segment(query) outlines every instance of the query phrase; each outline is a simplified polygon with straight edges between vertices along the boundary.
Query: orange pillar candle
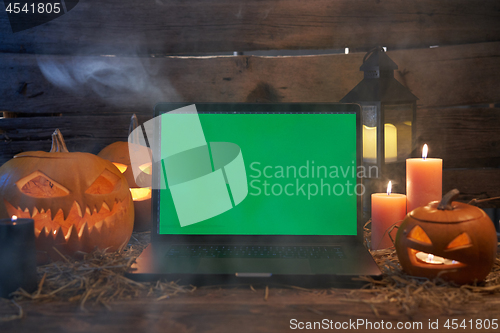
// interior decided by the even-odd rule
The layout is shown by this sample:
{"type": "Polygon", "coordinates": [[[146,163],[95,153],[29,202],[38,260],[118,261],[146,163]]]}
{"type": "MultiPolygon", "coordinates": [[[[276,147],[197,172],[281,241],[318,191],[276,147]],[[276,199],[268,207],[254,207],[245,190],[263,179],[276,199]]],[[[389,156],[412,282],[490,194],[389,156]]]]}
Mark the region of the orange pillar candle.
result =
{"type": "MultiPolygon", "coordinates": [[[[406,195],[394,193],[391,193],[391,181],[388,185],[387,193],[374,193],[371,197],[372,202],[371,245],[372,250],[384,249],[393,246],[393,244],[389,236],[389,230],[394,224],[403,220],[406,214],[406,195]]],[[[391,236],[395,239],[397,229],[394,229],[391,236]]]]}
{"type": "Polygon", "coordinates": [[[442,196],[442,159],[434,158],[427,158],[427,146],[426,143],[423,148],[422,158],[412,158],[406,160],[407,192],[407,211],[409,212],[418,207],[423,206],[432,201],[441,200],[442,196]]]}

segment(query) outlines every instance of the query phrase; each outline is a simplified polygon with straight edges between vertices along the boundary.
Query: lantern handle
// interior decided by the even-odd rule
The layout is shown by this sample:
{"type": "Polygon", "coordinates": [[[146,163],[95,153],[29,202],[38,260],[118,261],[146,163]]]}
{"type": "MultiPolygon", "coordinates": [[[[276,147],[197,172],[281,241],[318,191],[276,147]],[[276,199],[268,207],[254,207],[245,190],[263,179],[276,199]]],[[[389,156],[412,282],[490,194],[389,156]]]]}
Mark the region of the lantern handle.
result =
{"type": "Polygon", "coordinates": [[[452,203],[453,200],[457,198],[460,193],[458,189],[453,189],[444,195],[437,208],[437,209],[442,210],[453,210],[452,203]]]}
{"type": "Polygon", "coordinates": [[[363,59],[363,63],[366,62],[366,61],[370,55],[376,51],[383,50],[383,48],[379,46],[378,46],[376,47],[375,47],[369,50],[365,55],[363,59]]]}

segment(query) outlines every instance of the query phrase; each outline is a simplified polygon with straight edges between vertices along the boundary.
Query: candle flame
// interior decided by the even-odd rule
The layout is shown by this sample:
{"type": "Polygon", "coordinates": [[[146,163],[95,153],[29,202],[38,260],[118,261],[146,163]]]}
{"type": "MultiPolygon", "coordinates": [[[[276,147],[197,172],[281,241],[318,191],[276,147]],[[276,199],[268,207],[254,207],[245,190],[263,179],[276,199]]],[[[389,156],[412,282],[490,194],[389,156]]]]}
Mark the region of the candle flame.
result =
{"type": "Polygon", "coordinates": [[[14,215],[11,217],[11,221],[15,221],[19,218],[15,215],[14,215]]]}
{"type": "Polygon", "coordinates": [[[422,151],[422,158],[425,160],[427,158],[428,152],[428,148],[427,144],[424,144],[422,151]]]}
{"type": "Polygon", "coordinates": [[[387,195],[390,195],[392,192],[392,181],[389,181],[387,188],[387,195]]]}

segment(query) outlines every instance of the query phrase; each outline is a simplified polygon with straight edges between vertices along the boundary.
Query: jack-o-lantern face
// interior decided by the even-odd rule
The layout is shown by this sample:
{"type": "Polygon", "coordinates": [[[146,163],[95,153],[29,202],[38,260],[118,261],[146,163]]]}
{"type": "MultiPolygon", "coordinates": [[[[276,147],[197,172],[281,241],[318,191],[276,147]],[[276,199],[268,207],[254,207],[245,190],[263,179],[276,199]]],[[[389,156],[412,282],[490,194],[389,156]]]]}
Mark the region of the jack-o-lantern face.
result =
{"type": "MultiPolygon", "coordinates": [[[[151,187],[139,187],[137,184],[132,171],[129,155],[128,142],[116,142],[109,145],[99,152],[98,156],[112,162],[125,177],[129,185],[133,200],[136,201],[142,201],[151,199],[151,187]]],[[[142,172],[139,176],[140,178],[140,183],[151,184],[151,163],[139,167],[142,172]]]]}
{"type": "MultiPolygon", "coordinates": [[[[129,155],[129,146],[128,142],[115,142],[102,149],[98,156],[112,162],[125,177],[129,185],[130,190],[134,203],[135,210],[134,229],[136,231],[143,231],[149,229],[151,226],[151,188],[152,176],[151,163],[139,167],[142,172],[138,177],[138,181],[142,186],[146,185],[148,187],[139,187],[134,176],[129,155]]],[[[130,132],[138,126],[137,117],[134,115],[131,120],[130,132]]]]}
{"type": "Polygon", "coordinates": [[[23,218],[33,218],[35,223],[35,233],[38,249],[50,252],[51,246],[56,246],[61,253],[70,254],[76,251],[88,252],[96,248],[115,250],[121,249],[128,241],[131,235],[133,226],[133,205],[125,178],[110,162],[88,153],[50,152],[38,152],[20,153],[0,168],[0,217],[17,216],[23,218]]]}
{"type": "Polygon", "coordinates": [[[403,268],[410,275],[432,278],[438,277],[460,284],[482,281],[491,270],[496,253],[497,243],[495,228],[488,216],[480,208],[457,202],[452,202],[450,210],[442,210],[438,209],[439,202],[433,202],[426,206],[418,208],[409,213],[399,228],[396,240],[396,248],[398,257],[403,268]]]}

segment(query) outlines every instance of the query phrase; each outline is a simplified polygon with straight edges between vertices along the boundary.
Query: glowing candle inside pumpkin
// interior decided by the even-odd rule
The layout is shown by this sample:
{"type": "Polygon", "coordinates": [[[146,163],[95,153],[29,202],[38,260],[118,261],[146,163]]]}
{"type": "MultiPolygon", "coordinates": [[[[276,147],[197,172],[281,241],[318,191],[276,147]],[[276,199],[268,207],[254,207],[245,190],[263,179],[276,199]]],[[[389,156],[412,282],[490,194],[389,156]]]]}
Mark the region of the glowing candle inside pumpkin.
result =
{"type": "Polygon", "coordinates": [[[412,158],[406,160],[407,190],[407,211],[409,212],[418,207],[427,205],[431,201],[441,200],[442,194],[442,159],[436,158],[427,158],[428,147],[425,143],[422,153],[422,158],[412,158]]]}
{"type": "Polygon", "coordinates": [[[151,189],[149,188],[130,188],[131,193],[134,201],[140,201],[147,200],[151,198],[151,189]]]}
{"type": "MultiPolygon", "coordinates": [[[[389,229],[395,224],[399,224],[404,218],[406,214],[406,195],[394,193],[392,193],[392,182],[388,183],[387,193],[375,193],[371,195],[372,203],[372,219],[371,248],[374,250],[387,248],[393,246],[393,244],[389,235],[389,229]]],[[[391,233],[392,239],[395,239],[397,229],[394,229],[391,233]]]]}
{"type": "Polygon", "coordinates": [[[427,263],[427,264],[438,265],[452,265],[459,264],[459,262],[454,260],[447,259],[442,257],[427,253],[423,252],[417,252],[415,256],[421,261],[427,263]]]}
{"type": "Polygon", "coordinates": [[[422,252],[418,252],[416,255],[417,258],[422,261],[429,264],[439,265],[444,264],[444,258],[437,256],[432,255],[434,254],[430,254],[422,252]]]}

